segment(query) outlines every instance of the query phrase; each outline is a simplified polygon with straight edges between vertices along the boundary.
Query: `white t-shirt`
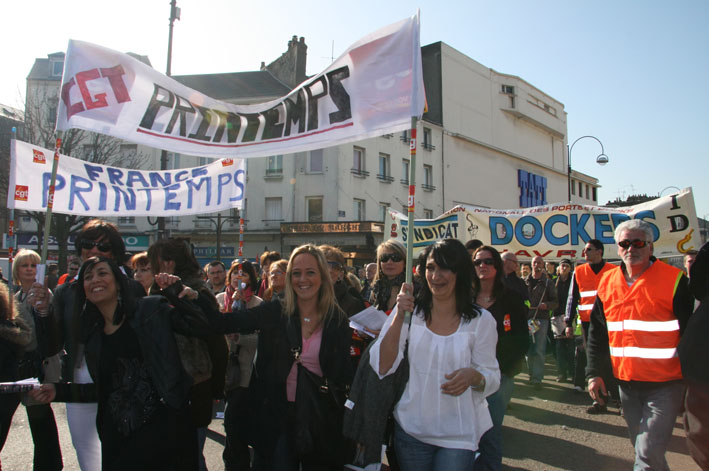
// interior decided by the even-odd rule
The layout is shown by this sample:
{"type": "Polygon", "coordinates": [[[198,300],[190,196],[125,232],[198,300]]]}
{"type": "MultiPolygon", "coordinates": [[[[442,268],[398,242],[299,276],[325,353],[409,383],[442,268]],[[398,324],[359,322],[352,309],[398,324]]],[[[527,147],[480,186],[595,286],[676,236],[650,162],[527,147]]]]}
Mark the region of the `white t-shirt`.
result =
{"type": "MultiPolygon", "coordinates": [[[[497,391],[500,381],[500,372],[496,357],[497,331],[496,322],[490,313],[483,309],[482,314],[469,321],[462,320],[457,331],[447,336],[438,335],[429,330],[425,323],[422,312],[417,309],[412,318],[408,351],[410,369],[409,380],[401,398],[394,410],[394,417],[405,432],[422,442],[446,448],[477,450],[480,438],[492,425],[485,397],[497,391]],[[463,367],[472,367],[484,376],[486,383],[484,390],[480,392],[469,389],[459,396],[444,395],[440,386],[447,381],[445,375],[463,367]]],[[[381,340],[391,326],[397,308],[395,307],[384,326],[377,341],[370,351],[370,365],[382,378],[396,371],[403,358],[403,350],[406,342],[407,324],[403,325],[396,359],[391,369],[384,375],[379,374],[379,357],[381,340]]]]}

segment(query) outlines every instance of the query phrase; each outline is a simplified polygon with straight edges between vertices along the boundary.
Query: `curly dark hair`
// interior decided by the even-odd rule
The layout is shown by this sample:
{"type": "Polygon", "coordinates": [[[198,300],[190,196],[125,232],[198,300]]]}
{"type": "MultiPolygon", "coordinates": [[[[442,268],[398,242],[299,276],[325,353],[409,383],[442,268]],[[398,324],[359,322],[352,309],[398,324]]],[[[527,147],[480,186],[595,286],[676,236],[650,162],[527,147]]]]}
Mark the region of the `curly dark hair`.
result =
{"type": "Polygon", "coordinates": [[[108,241],[111,247],[111,253],[114,259],[123,264],[125,257],[125,244],[117,228],[113,223],[99,219],[92,219],[83,226],[81,231],[77,236],[75,240],[75,249],[78,256],[81,256],[81,246],[84,240],[95,241],[103,237],[108,241]]]}
{"type": "MultiPolygon", "coordinates": [[[[471,258],[464,245],[456,239],[445,239],[436,242],[426,248],[419,258],[418,270],[425,280],[426,267],[428,259],[432,258],[439,267],[451,270],[456,276],[455,296],[456,302],[456,308],[462,318],[468,321],[476,317],[481,313],[474,303],[473,284],[473,266],[471,258]]],[[[424,318],[428,323],[431,319],[431,311],[433,300],[433,295],[427,282],[422,282],[416,297],[416,305],[422,309],[424,318]]]]}

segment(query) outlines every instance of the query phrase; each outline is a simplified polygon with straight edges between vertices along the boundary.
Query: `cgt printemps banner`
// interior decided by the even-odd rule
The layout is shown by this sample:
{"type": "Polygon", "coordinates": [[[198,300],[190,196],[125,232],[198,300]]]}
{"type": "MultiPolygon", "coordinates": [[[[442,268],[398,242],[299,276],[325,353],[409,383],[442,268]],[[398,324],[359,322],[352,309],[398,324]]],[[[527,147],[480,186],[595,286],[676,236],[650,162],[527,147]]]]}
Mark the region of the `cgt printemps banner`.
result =
{"type": "Polygon", "coordinates": [[[86,42],[70,40],[66,55],[57,119],[57,131],[78,128],[177,153],[218,158],[247,158],[311,150],[409,129],[412,116],[422,116],[425,104],[419,35],[419,19],[417,15],[383,28],[361,39],[321,73],[309,78],[286,96],[262,104],[236,105],[216,100],[183,85],[128,55],[86,42]]]}
{"type": "Polygon", "coordinates": [[[550,259],[579,258],[587,240],[597,239],[603,242],[606,256],[611,259],[617,252],[614,237],[615,227],[623,221],[631,219],[642,219],[652,226],[654,234],[654,255],[658,257],[669,257],[700,249],[701,244],[692,190],[688,188],[676,194],[663,197],[630,207],[603,207],[563,203],[520,209],[499,210],[472,206],[457,206],[434,220],[415,220],[413,231],[409,230],[406,215],[390,210],[387,223],[390,238],[406,243],[413,232],[415,255],[439,239],[455,238],[465,242],[472,239],[478,239],[502,252],[512,251],[522,258],[531,258],[537,255],[550,259]]]}
{"type": "MultiPolygon", "coordinates": [[[[162,171],[146,171],[95,164],[60,154],[56,180],[53,211],[64,214],[89,215],[97,217],[160,216],[178,216],[209,213],[232,208],[242,208],[245,188],[245,167],[243,159],[223,159],[203,166],[162,171]]],[[[34,211],[45,211],[52,170],[53,151],[12,139],[11,146],[11,164],[7,205],[10,208],[34,211]]]]}

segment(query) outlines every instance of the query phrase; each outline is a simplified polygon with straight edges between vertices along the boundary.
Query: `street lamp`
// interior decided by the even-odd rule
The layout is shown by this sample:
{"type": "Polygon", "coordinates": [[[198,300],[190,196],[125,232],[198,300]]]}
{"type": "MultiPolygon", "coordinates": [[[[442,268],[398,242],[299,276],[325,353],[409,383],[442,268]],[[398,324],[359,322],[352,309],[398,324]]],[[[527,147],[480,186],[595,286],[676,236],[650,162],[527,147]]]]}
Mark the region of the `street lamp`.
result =
{"type": "Polygon", "coordinates": [[[212,216],[197,216],[197,219],[209,220],[216,225],[216,258],[219,262],[221,259],[221,238],[222,228],[224,223],[230,221],[239,221],[238,213],[236,217],[232,216],[222,217],[222,213],[217,213],[216,219],[212,216]]]}
{"type": "Polygon", "coordinates": [[[681,189],[675,186],[668,186],[664,188],[659,192],[658,197],[661,197],[664,192],[669,189],[673,189],[680,193],[681,189]]]}
{"type": "Polygon", "coordinates": [[[568,197],[569,203],[571,200],[571,183],[572,185],[571,176],[572,169],[571,164],[571,153],[574,146],[577,142],[583,139],[587,138],[591,138],[597,141],[601,147],[601,153],[597,156],[596,161],[599,165],[603,165],[607,164],[609,160],[608,156],[604,152],[603,145],[599,139],[594,136],[588,135],[580,137],[573,142],[570,147],[567,144],[568,154],[568,171],[567,175],[568,181],[568,197]]]}

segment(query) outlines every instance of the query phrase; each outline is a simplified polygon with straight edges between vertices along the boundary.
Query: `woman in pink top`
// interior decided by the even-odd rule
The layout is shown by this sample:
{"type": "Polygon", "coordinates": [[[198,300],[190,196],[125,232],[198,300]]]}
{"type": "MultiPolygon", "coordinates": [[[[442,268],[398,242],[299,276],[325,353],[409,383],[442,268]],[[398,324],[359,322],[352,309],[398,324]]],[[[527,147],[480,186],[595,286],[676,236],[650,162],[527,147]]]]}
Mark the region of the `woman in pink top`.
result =
{"type": "Polygon", "coordinates": [[[297,248],[290,257],[286,272],[285,295],[283,301],[275,300],[253,308],[209,317],[214,329],[223,333],[259,331],[258,352],[251,390],[251,409],[253,422],[249,426],[254,438],[254,469],[279,471],[297,470],[300,465],[303,470],[318,470],[341,469],[346,459],[344,438],[339,433],[331,437],[326,452],[298,453],[295,448],[295,404],[298,375],[291,338],[301,340],[299,360],[304,367],[316,375],[326,378],[329,384],[340,389],[348,388],[353,376],[352,364],[349,358],[351,333],[346,316],[337,306],[325,256],[317,247],[309,244],[297,248]]]}

